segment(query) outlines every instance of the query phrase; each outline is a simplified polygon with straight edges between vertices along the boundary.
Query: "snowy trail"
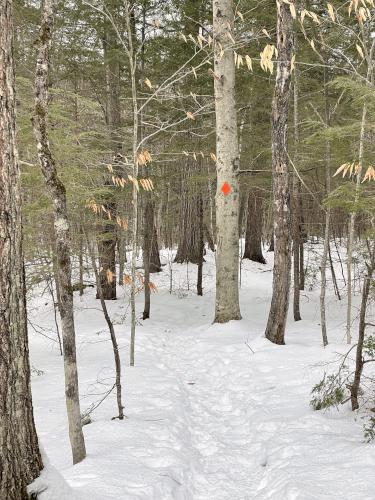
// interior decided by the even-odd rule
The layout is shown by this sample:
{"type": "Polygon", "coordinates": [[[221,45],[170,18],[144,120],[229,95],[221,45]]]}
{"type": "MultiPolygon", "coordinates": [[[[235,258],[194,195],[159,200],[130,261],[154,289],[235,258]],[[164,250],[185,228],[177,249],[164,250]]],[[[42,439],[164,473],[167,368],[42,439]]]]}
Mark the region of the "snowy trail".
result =
{"type": "Polygon", "coordinates": [[[193,331],[167,329],[158,357],[164,360],[168,372],[176,374],[186,415],[186,424],[190,438],[189,449],[185,450],[190,460],[186,465],[185,482],[181,484],[180,498],[202,500],[253,500],[327,499],[334,498],[368,500],[375,498],[375,487],[366,480],[372,475],[375,462],[375,451],[362,443],[360,430],[355,431],[349,411],[347,421],[334,412],[330,415],[310,411],[308,403],[313,377],[313,365],[316,361],[316,349],[311,349],[307,357],[304,343],[282,347],[284,355],[278,356],[280,347],[271,345],[258,335],[252,341],[254,353],[245,345],[241,328],[234,324],[223,326],[205,326],[193,331]],[[345,478],[341,470],[350,470],[354,465],[362,470],[358,476],[348,473],[345,478]]]}
{"type": "MultiPolygon", "coordinates": [[[[33,363],[46,374],[33,378],[33,390],[39,436],[53,465],[58,469],[75,492],[46,498],[52,500],[214,500],[375,500],[375,484],[372,480],[375,463],[375,446],[363,443],[362,422],[355,422],[348,408],[325,413],[312,411],[309,406],[311,388],[322,376],[322,362],[331,361],[336,352],[344,352],[346,347],[341,341],[342,305],[330,308],[330,324],[337,329],[329,332],[332,343],[324,351],[321,346],[319,327],[316,319],[317,295],[311,294],[303,305],[304,321],[288,323],[287,346],[273,346],[262,337],[268,308],[270,276],[250,266],[243,271],[252,286],[242,291],[244,320],[224,325],[213,325],[209,322],[212,315],[213,294],[208,288],[203,299],[192,295],[182,300],[162,290],[153,300],[152,318],[137,330],[136,367],[126,367],[129,344],[128,331],[120,321],[116,326],[124,365],[123,382],[127,419],[122,422],[110,420],[115,413],[115,398],[111,396],[95,412],[92,423],[84,428],[89,457],[76,467],[71,467],[64,404],[62,365],[58,354],[42,338],[33,336],[32,343],[33,363]]],[[[83,408],[97,399],[96,393],[103,390],[102,385],[113,381],[113,359],[101,312],[93,309],[95,298],[94,293],[85,295],[85,302],[77,305],[78,351],[83,408]]],[[[51,312],[43,306],[35,312],[39,321],[52,322],[51,312]]],[[[113,318],[121,316],[125,307],[123,300],[110,304],[113,318]]]]}
{"type": "Polygon", "coordinates": [[[189,487],[186,491],[186,498],[193,498],[199,500],[215,498],[219,500],[232,498],[245,499],[251,498],[250,493],[259,481],[260,471],[258,466],[261,443],[254,442],[251,430],[251,371],[247,366],[249,359],[249,353],[243,350],[241,354],[246,358],[244,363],[232,365],[231,357],[238,348],[230,346],[217,353],[214,349],[204,352],[207,346],[205,342],[194,335],[186,335],[181,331],[169,333],[165,343],[168,347],[167,352],[159,353],[167,359],[168,370],[174,370],[185,400],[184,406],[190,410],[187,424],[191,438],[191,447],[190,454],[195,457],[195,462],[190,470],[189,487]]]}

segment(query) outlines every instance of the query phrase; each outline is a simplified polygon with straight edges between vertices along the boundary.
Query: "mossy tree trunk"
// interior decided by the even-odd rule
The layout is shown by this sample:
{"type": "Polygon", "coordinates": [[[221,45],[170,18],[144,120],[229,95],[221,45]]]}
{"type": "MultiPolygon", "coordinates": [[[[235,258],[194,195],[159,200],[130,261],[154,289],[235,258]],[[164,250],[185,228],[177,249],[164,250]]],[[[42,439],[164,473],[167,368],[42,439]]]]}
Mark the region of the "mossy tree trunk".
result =
{"type": "Polygon", "coordinates": [[[36,139],[40,166],[53,207],[58,279],[58,285],[60,296],[59,310],[61,318],[63,343],[66,403],[69,427],[69,433],[74,464],[84,459],[86,455],[85,445],[81,421],[76,354],[73,295],[71,279],[71,266],[70,257],[71,253],[70,230],[65,186],[58,177],[55,162],[50,149],[47,126],[48,102],[49,58],[54,20],[54,12],[55,6],[53,0],[44,0],[43,6],[41,27],[38,41],[37,64],[35,80],[35,111],[33,119],[34,134],[36,139]]]}

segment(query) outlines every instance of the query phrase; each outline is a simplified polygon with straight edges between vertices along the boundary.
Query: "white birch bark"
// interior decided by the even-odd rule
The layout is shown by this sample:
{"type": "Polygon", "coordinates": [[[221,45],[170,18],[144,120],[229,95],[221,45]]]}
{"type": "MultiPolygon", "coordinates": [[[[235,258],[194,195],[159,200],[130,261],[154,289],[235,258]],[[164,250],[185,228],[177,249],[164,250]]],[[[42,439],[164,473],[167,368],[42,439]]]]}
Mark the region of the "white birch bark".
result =
{"type": "Polygon", "coordinates": [[[238,239],[239,231],[239,191],[238,184],[239,156],[235,99],[235,66],[233,44],[234,10],[232,0],[213,0],[214,65],[215,76],[214,81],[216,128],[217,183],[216,202],[217,249],[216,262],[216,289],[215,322],[222,323],[232,320],[241,320],[239,301],[239,243],[238,239]],[[226,196],[222,191],[223,183],[228,183],[230,191],[226,196]]]}

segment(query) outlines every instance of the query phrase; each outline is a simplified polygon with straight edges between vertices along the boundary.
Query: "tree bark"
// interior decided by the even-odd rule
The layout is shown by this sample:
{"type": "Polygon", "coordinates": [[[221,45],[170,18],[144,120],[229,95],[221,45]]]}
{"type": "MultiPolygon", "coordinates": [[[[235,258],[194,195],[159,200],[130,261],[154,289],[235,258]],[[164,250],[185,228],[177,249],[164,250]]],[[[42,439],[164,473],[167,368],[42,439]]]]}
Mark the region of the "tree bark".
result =
{"type": "MultiPolygon", "coordinates": [[[[116,300],[117,296],[116,287],[116,234],[113,222],[111,221],[103,220],[102,225],[98,239],[99,267],[99,277],[101,292],[101,296],[97,288],[96,298],[100,299],[101,297],[105,300],[116,300]]],[[[111,211],[113,214],[114,204],[106,202],[105,205],[106,209],[111,211]]]]}
{"type": "MultiPolygon", "coordinates": [[[[131,3],[127,0],[124,3],[126,28],[128,44],[127,51],[130,72],[132,104],[133,119],[132,160],[132,178],[137,180],[139,169],[138,161],[139,115],[139,111],[137,91],[136,69],[136,51],[134,45],[134,32],[132,28],[132,18],[133,12],[131,3]]],[[[136,288],[136,269],[137,251],[138,229],[138,190],[135,182],[133,182],[132,191],[132,201],[133,211],[132,215],[131,244],[132,251],[131,260],[131,281],[130,298],[131,320],[130,357],[130,366],[135,366],[135,346],[136,324],[136,306],[135,302],[136,288]]]]}
{"type": "Polygon", "coordinates": [[[151,297],[150,282],[150,269],[151,265],[150,261],[151,257],[152,234],[154,225],[154,221],[153,220],[154,216],[152,202],[147,199],[145,208],[144,213],[144,225],[143,248],[143,256],[144,278],[144,301],[143,320],[149,319],[150,315],[151,297]]]}
{"type": "Polygon", "coordinates": [[[202,195],[203,194],[199,193],[198,198],[198,218],[199,222],[198,227],[199,252],[199,257],[197,277],[197,296],[203,296],[203,274],[204,252],[204,236],[203,213],[203,202],[202,195]]]}
{"type": "Polygon", "coordinates": [[[285,329],[289,303],[291,258],[291,247],[290,184],[288,166],[287,139],[287,128],[291,75],[291,63],[293,47],[292,18],[289,5],[282,2],[278,5],[277,26],[277,44],[278,56],[276,82],[272,106],[272,147],[273,181],[274,236],[274,255],[273,288],[272,298],[268,321],[265,334],[270,341],[277,344],[284,344],[285,329]]]}
{"type": "Polygon", "coordinates": [[[262,240],[263,218],[263,199],[253,192],[248,195],[245,241],[245,248],[243,256],[243,259],[248,259],[265,265],[266,261],[262,252],[262,240]]]}
{"type": "Polygon", "coordinates": [[[38,477],[43,466],[39,450],[34,421],[30,382],[30,372],[27,328],[26,297],[23,252],[21,208],[20,175],[16,142],[16,121],[15,110],[16,106],[13,52],[13,25],[11,0],[0,0],[0,145],[0,340],[0,499],[5,500],[28,500],[27,486],[38,477]]]}
{"type": "Polygon", "coordinates": [[[235,95],[235,68],[233,42],[234,16],[232,0],[213,0],[214,71],[215,73],[214,84],[216,127],[217,186],[216,197],[216,215],[217,237],[216,268],[216,297],[214,322],[221,323],[241,319],[239,300],[239,193],[238,181],[239,157],[235,95]]]}
{"type": "Polygon", "coordinates": [[[62,325],[64,360],[66,402],[69,426],[69,432],[74,464],[84,459],[86,455],[85,445],[81,422],[76,355],[73,295],[71,280],[70,243],[70,234],[65,187],[58,177],[55,162],[50,149],[47,128],[48,99],[49,56],[54,19],[54,0],[44,0],[41,25],[38,43],[37,64],[35,80],[35,113],[33,119],[33,125],[41,170],[53,205],[57,263],[58,267],[58,284],[60,296],[60,313],[62,325]]]}
{"type": "MultiPolygon", "coordinates": [[[[113,153],[113,165],[116,175],[122,176],[122,170],[118,165],[117,156],[122,150],[121,124],[120,83],[120,67],[119,63],[117,35],[114,31],[110,20],[104,19],[103,50],[105,71],[106,93],[105,119],[108,127],[111,144],[111,149],[113,153]]],[[[104,300],[116,300],[117,296],[116,287],[117,281],[116,276],[116,263],[117,231],[116,224],[105,217],[100,226],[98,237],[99,263],[99,271],[101,292],[104,300]]],[[[107,174],[104,183],[110,192],[106,196],[103,204],[112,214],[116,214],[118,209],[114,194],[110,191],[114,184],[107,174]]],[[[118,1],[112,1],[107,4],[110,14],[115,18],[118,13],[118,1]]],[[[99,290],[97,293],[97,299],[100,299],[99,290]]]]}
{"type": "Polygon", "coordinates": [[[196,182],[192,182],[192,177],[198,174],[199,165],[195,162],[192,167],[187,158],[186,168],[181,177],[180,217],[178,249],[176,253],[175,262],[180,263],[191,263],[199,265],[200,259],[200,251],[199,228],[198,230],[200,214],[199,211],[199,187],[196,182]]]}
{"type": "MultiPolygon", "coordinates": [[[[293,179],[293,215],[292,220],[293,230],[293,315],[295,321],[301,321],[300,304],[300,275],[303,270],[303,264],[301,270],[301,261],[300,257],[301,243],[301,239],[300,209],[300,181],[296,172],[294,172],[293,179]]],[[[294,72],[293,99],[294,103],[293,107],[294,135],[294,165],[297,170],[299,163],[299,104],[298,72],[296,68],[294,72]]],[[[297,51],[297,42],[298,44],[297,31],[294,34],[295,54],[297,51]]]]}
{"type": "MultiPolygon", "coordinates": [[[[329,254],[330,237],[331,215],[331,208],[328,206],[325,213],[325,227],[323,251],[321,262],[321,279],[320,302],[321,326],[323,345],[327,347],[328,343],[325,302],[326,292],[326,275],[327,261],[329,254]]],[[[326,188],[326,196],[329,196],[331,189],[331,169],[330,165],[331,159],[331,149],[329,140],[326,137],[325,152],[325,166],[326,188]]],[[[327,78],[327,70],[325,67],[324,72],[324,84],[325,106],[325,126],[327,130],[330,125],[330,114],[328,97],[327,78]]]]}

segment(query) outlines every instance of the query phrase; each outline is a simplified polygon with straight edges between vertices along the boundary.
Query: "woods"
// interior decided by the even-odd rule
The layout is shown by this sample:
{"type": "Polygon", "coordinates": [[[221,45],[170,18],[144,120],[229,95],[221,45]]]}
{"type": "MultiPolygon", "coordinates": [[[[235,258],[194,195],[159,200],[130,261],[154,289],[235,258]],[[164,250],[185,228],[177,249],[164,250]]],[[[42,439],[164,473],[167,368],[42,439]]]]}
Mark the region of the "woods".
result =
{"type": "Polygon", "coordinates": [[[326,441],[341,458],[317,487],[314,498],[373,498],[375,489],[366,476],[373,458],[375,374],[374,299],[374,116],[375,1],[246,0],[180,1],[141,0],[72,2],[0,0],[0,498],[54,500],[79,498],[192,499],[289,498],[291,491],[307,499],[318,477],[314,459],[327,460],[326,441]],[[351,471],[338,485],[343,462],[351,471]],[[337,422],[331,418],[331,410],[338,410],[337,422]],[[300,469],[301,483],[294,481],[300,469]]]}

